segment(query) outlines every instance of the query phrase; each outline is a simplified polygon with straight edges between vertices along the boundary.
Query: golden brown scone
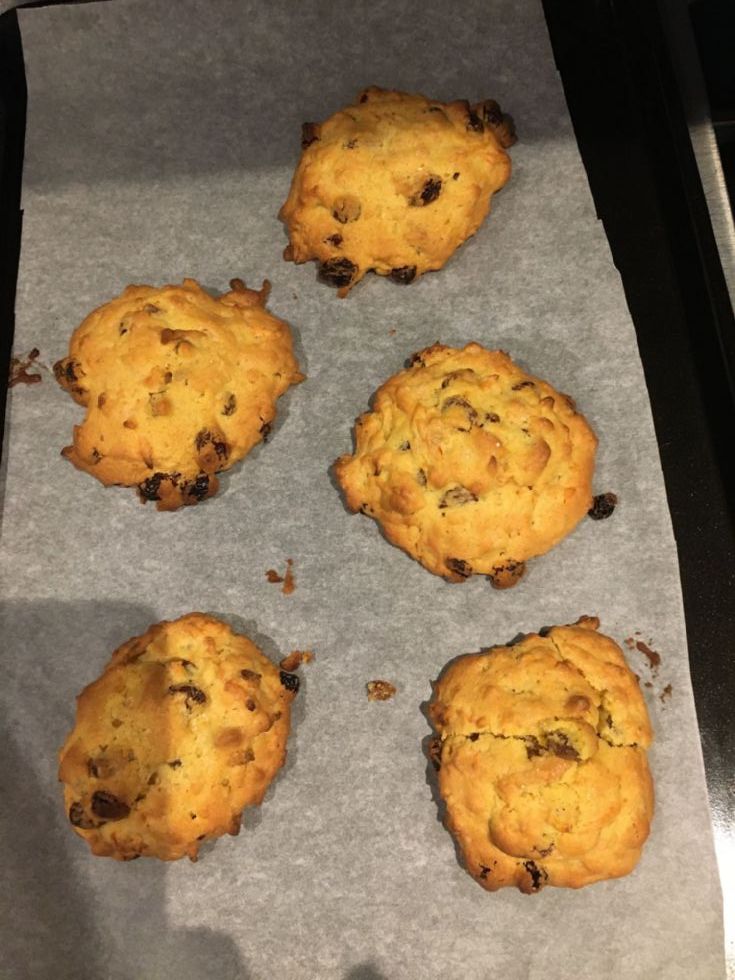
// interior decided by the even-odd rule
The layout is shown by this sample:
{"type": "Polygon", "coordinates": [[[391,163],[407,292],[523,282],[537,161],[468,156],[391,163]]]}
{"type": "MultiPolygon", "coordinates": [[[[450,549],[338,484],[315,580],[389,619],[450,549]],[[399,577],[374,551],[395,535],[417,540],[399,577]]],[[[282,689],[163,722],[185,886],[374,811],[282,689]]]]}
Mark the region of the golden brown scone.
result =
{"type": "Polygon", "coordinates": [[[513,645],[455,659],[436,683],[428,713],[438,734],[430,753],[439,770],[439,790],[446,804],[445,824],[456,839],[469,872],[488,891],[514,885],[527,894],[549,885],[577,888],[599,880],[627,875],[636,865],[649,832],[655,798],[646,753],[653,737],[644,698],[619,646],[596,631],[600,621],[584,616],[575,626],[554,627],[544,636],[534,634],[513,645]]]}
{"type": "Polygon", "coordinates": [[[302,155],[294,175],[288,197],[279,214],[288,228],[289,242],[283,257],[298,263],[318,259],[321,280],[338,287],[342,297],[370,270],[401,283],[409,283],[426,271],[440,269],[459,246],[477,230],[489,212],[491,196],[508,181],[512,164],[504,149],[516,141],[512,121],[492,99],[471,107],[465,100],[446,104],[415,95],[371,87],[362,92],[357,103],[338,112],[321,124],[305,123],[302,132],[302,155]]]}
{"type": "Polygon", "coordinates": [[[373,410],[358,417],[355,428],[356,453],[340,457],[334,468],[351,511],[363,511],[379,523],[388,539],[435,573],[457,583],[474,574],[488,575],[496,588],[510,587],[520,580],[526,559],[545,553],[571,531],[590,508],[596,437],[570,398],[515,365],[507,354],[472,343],[460,350],[437,344],[412,356],[409,367],[390,378],[376,393],[373,410]]]}
{"type": "Polygon", "coordinates": [[[59,779],[63,782],[66,810],[71,824],[95,854],[126,861],[143,855],[172,861],[185,856],[195,860],[201,843],[227,833],[238,834],[243,807],[259,804],[269,784],[285,760],[290,723],[290,704],[299,688],[298,678],[275,667],[247,637],[233,633],[227,625],[202,613],[192,613],[172,622],[162,622],[118,648],[100,678],[84,689],[77,699],[76,723],[60,753],[59,779]]]}
{"type": "Polygon", "coordinates": [[[155,500],[158,510],[174,510],[214,495],[219,485],[215,474],[231,467],[266,437],[276,413],[276,400],[293,384],[303,379],[293,352],[289,326],[264,310],[269,283],[258,292],[246,289],[241,280],[231,280],[231,291],[215,299],[190,278],[180,286],[128,286],[120,296],[93,311],[72,335],[68,356],[54,366],[58,381],[87,412],[82,424],[74,427],[73,444],[62,451],[65,458],[106,485],[136,486],[142,500],[155,500]]]}

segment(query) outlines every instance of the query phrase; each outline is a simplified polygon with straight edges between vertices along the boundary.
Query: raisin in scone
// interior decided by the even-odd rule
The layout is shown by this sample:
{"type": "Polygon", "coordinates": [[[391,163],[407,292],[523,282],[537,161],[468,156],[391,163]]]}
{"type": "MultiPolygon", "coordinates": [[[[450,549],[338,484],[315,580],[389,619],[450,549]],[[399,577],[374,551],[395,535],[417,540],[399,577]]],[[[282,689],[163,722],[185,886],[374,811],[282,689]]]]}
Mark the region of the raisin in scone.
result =
{"type": "Polygon", "coordinates": [[[376,393],[372,410],[356,419],[354,454],[340,457],[334,469],[351,511],[361,511],[379,522],[387,538],[432,572],[457,583],[474,574],[486,574],[497,588],[513,586],[523,574],[526,560],[546,552],[573,530],[592,505],[591,485],[597,441],[595,435],[570,398],[518,367],[507,354],[470,343],[461,350],[437,344],[414,355],[408,367],[388,380],[376,393]]]}
{"type": "Polygon", "coordinates": [[[319,124],[305,123],[302,132],[302,154],[279,217],[287,226],[289,242],[283,257],[301,263],[315,258],[320,264],[320,279],[339,288],[342,297],[370,270],[406,285],[424,273],[441,268],[460,245],[476,232],[489,212],[491,196],[510,179],[511,162],[504,148],[516,141],[511,120],[492,99],[471,107],[465,100],[446,104],[416,95],[370,87],[362,93],[358,101],[319,124]]]}
{"type": "Polygon", "coordinates": [[[75,831],[86,840],[94,854],[126,861],[143,855],[172,861],[187,856],[195,861],[201,843],[226,834],[238,834],[243,807],[259,804],[272,780],[285,761],[291,703],[300,685],[296,676],[277,669],[251,641],[210,616],[194,612],[172,622],[162,622],[118,648],[101,676],[78,695],[75,726],[60,753],[59,779],[64,783],[65,810],[75,831]]]}
{"type": "Polygon", "coordinates": [[[456,839],[469,872],[488,891],[514,885],[527,894],[549,885],[577,888],[600,880],[626,875],[636,866],[650,829],[655,797],[646,752],[652,740],[651,724],[638,683],[615,642],[597,631],[598,619],[583,616],[576,625],[552,628],[546,635],[530,635],[512,646],[503,646],[452,661],[435,685],[428,714],[438,734],[430,753],[437,768],[440,793],[446,804],[445,824],[456,839]]]}
{"type": "Polygon", "coordinates": [[[65,458],[106,485],[136,486],[141,499],[155,501],[159,510],[171,510],[203,500],[218,491],[217,473],[232,467],[266,436],[276,413],[276,400],[293,384],[302,380],[288,325],[265,310],[269,284],[259,291],[247,289],[240,279],[231,280],[231,291],[216,299],[190,278],[178,286],[130,286],[119,296],[91,313],[72,335],[68,355],[54,366],[58,381],[87,412],[83,421],[74,428],[73,443],[62,451],[65,458]]]}

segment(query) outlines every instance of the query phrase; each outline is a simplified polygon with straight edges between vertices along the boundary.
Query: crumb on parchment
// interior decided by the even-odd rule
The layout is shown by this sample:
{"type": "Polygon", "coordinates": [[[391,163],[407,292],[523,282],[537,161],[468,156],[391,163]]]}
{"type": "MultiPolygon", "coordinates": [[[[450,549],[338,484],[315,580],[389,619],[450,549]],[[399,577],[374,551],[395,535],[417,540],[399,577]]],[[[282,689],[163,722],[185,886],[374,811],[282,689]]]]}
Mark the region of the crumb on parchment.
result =
{"type": "Polygon", "coordinates": [[[368,701],[384,701],[392,699],[396,692],[396,686],[387,681],[383,680],[373,680],[366,683],[368,701]]]}
{"type": "Polygon", "coordinates": [[[314,655],[313,651],[307,650],[303,651],[299,650],[294,650],[280,661],[279,667],[288,672],[293,672],[302,664],[311,663],[314,659],[314,655]]]}

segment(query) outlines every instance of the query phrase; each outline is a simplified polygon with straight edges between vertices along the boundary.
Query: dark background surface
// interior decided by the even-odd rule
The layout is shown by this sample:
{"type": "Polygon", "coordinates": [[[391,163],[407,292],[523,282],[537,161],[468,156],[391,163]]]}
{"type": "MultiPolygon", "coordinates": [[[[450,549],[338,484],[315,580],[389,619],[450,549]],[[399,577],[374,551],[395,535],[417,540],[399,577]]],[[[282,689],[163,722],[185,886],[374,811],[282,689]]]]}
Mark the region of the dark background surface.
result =
{"type": "MultiPolygon", "coordinates": [[[[715,824],[735,825],[733,778],[735,771],[735,733],[731,724],[733,692],[732,652],[735,648],[735,555],[733,470],[730,464],[735,426],[735,324],[665,40],[660,11],[655,3],[605,0],[543,0],[553,48],[598,214],[603,222],[636,329],[651,400],[680,561],[692,676],[715,824]]],[[[4,418],[4,393],[14,326],[13,314],[21,230],[20,196],[26,96],[18,20],[12,11],[0,17],[0,412],[4,418]]],[[[735,17],[735,6],[698,1],[691,6],[696,39],[705,56],[705,75],[726,171],[734,143],[733,36],[727,26],[735,17]]]]}

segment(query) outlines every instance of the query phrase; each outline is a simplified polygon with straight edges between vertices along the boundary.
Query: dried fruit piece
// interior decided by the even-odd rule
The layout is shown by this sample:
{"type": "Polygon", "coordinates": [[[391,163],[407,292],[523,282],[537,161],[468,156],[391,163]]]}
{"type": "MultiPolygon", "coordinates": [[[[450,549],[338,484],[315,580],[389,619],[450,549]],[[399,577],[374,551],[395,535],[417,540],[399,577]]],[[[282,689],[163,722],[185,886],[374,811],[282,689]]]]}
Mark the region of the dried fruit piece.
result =
{"type": "Polygon", "coordinates": [[[614,511],[618,501],[616,494],[612,493],[603,493],[594,497],[592,506],[588,512],[588,516],[594,520],[601,520],[609,518],[614,511]]]}

